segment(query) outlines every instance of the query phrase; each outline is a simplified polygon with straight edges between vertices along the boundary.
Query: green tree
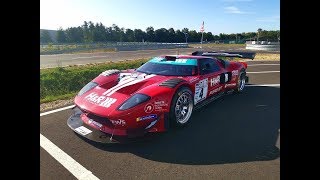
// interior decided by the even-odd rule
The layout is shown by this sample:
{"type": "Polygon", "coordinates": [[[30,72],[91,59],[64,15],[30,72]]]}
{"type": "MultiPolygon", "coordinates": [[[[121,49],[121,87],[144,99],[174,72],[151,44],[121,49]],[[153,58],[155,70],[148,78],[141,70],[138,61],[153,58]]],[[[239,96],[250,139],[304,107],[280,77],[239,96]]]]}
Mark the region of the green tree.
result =
{"type": "Polygon", "coordinates": [[[155,32],[153,27],[151,26],[147,28],[146,31],[146,41],[153,42],[155,42],[155,32]]]}
{"type": "Polygon", "coordinates": [[[48,43],[53,42],[48,30],[43,30],[40,36],[40,42],[43,43],[48,43]]]}
{"type": "Polygon", "coordinates": [[[257,31],[257,41],[259,41],[259,37],[261,33],[262,29],[260,27],[257,31]]]}
{"type": "Polygon", "coordinates": [[[125,31],[126,37],[128,42],[134,42],[135,38],[134,35],[134,31],[130,29],[126,29],[125,31]]]}
{"type": "Polygon", "coordinates": [[[134,32],[135,42],[141,42],[145,39],[145,35],[143,31],[140,29],[134,29],[134,32]]]}
{"type": "Polygon", "coordinates": [[[67,40],[66,37],[65,31],[60,27],[58,31],[57,30],[56,38],[58,43],[66,43],[67,40]]]}

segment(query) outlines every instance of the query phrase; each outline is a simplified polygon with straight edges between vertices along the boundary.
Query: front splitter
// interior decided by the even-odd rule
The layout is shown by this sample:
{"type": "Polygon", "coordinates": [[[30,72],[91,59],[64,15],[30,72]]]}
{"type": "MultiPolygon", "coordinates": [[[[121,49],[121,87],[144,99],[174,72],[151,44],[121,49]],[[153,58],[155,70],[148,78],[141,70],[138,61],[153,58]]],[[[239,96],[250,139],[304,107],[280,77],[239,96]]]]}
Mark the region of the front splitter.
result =
{"type": "Polygon", "coordinates": [[[76,133],[81,136],[92,141],[100,143],[107,143],[105,144],[114,143],[119,143],[123,144],[128,143],[143,141],[150,139],[152,135],[152,133],[146,133],[144,136],[140,137],[130,138],[126,136],[118,136],[106,133],[105,133],[90,126],[83,122],[80,117],[81,113],[82,112],[74,110],[74,114],[71,115],[67,121],[68,126],[76,133]]]}

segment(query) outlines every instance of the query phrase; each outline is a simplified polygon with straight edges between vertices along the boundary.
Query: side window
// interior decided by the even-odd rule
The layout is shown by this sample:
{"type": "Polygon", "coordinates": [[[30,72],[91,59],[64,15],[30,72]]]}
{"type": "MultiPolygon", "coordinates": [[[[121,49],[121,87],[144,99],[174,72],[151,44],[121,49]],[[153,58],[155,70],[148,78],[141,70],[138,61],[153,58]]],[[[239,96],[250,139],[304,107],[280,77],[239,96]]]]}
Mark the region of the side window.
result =
{"type": "Polygon", "coordinates": [[[220,68],[215,59],[201,59],[200,61],[199,59],[200,74],[202,75],[212,73],[219,71],[220,71],[220,68]]]}

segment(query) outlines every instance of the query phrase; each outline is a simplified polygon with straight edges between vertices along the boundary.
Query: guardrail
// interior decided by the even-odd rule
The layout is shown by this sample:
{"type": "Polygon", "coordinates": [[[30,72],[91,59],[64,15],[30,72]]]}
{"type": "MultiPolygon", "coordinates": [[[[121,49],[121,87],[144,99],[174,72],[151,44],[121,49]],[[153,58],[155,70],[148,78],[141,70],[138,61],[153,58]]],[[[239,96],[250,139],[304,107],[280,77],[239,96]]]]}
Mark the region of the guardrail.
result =
{"type": "Polygon", "coordinates": [[[271,51],[280,51],[280,42],[275,42],[259,41],[260,42],[254,41],[248,41],[250,42],[246,42],[246,49],[254,50],[271,51]]]}

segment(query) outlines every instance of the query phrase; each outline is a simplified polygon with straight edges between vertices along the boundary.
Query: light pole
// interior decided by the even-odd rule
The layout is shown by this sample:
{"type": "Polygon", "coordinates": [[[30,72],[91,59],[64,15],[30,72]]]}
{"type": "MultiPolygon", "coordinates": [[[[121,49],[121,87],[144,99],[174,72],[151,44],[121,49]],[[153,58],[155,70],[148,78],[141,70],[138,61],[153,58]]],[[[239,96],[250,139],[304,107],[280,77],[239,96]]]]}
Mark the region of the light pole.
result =
{"type": "Polygon", "coordinates": [[[186,45],[187,43],[188,33],[187,32],[183,32],[185,36],[186,41],[186,45]]]}

